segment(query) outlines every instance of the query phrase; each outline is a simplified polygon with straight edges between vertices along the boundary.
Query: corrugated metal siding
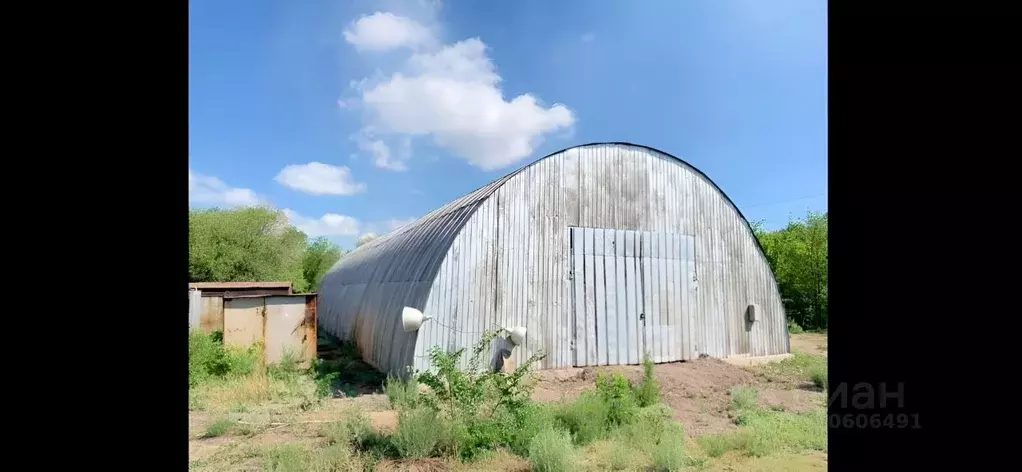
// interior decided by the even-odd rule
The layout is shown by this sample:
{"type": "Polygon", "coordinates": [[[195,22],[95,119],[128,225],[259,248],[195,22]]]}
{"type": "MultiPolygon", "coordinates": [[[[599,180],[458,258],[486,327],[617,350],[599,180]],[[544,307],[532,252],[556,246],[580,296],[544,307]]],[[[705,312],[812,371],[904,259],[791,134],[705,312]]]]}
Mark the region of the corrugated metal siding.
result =
{"type": "Polygon", "coordinates": [[[203,293],[200,302],[199,326],[202,331],[208,333],[224,330],[224,299],[220,296],[211,296],[207,293],[203,293]]]}
{"type": "MultiPolygon", "coordinates": [[[[404,306],[411,306],[432,314],[426,306],[435,279],[452,276],[441,272],[441,262],[468,259],[448,256],[450,250],[464,243],[454,244],[464,225],[486,201],[486,196],[502,183],[502,179],[462,197],[415,221],[361,247],[341,259],[324,278],[319,300],[319,318],[322,329],[344,340],[354,340],[365,360],[380,370],[397,375],[405,374],[407,366],[413,366],[417,337],[440,323],[450,326],[455,317],[451,316],[427,322],[418,333],[405,333],[401,328],[401,311],[404,306]]],[[[461,289],[457,296],[468,296],[461,289]]]]}
{"type": "MultiPolygon", "coordinates": [[[[544,158],[462,198],[385,237],[368,244],[341,260],[323,283],[320,316],[323,328],[343,339],[356,339],[365,358],[382,370],[397,373],[410,364],[425,370],[428,347],[436,345],[447,349],[470,348],[484,328],[527,326],[526,344],[512,353],[518,365],[540,348],[548,354],[541,367],[571,366],[574,362],[573,342],[578,325],[572,316],[568,227],[608,228],[696,236],[692,255],[694,277],[692,281],[666,269],[664,276],[674,286],[695,291],[691,330],[679,329],[661,357],[763,355],[787,352],[786,321],[773,277],[746,222],[722,193],[698,171],[670,156],[645,147],[622,144],[598,144],[572,148],[544,158]],[[426,323],[417,333],[405,334],[400,328],[400,309],[406,305],[422,309],[437,319],[426,323]],[[763,307],[763,321],[746,328],[743,315],[749,302],[763,307]],[[693,345],[693,352],[676,354],[682,345],[693,345]]],[[[680,315],[668,321],[678,327],[683,322],[680,315]]]]}
{"type": "Polygon", "coordinates": [[[189,290],[189,328],[194,329],[198,329],[200,325],[200,318],[202,311],[202,300],[201,291],[195,290],[189,290]]]}

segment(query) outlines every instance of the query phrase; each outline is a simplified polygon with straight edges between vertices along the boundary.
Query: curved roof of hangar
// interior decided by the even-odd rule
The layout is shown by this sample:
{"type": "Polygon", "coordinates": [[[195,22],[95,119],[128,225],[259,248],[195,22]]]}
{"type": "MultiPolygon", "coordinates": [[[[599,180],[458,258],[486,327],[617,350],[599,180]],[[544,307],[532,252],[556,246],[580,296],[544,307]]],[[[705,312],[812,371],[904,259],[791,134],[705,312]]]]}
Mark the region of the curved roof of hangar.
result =
{"type": "MultiPolygon", "coordinates": [[[[647,146],[624,142],[597,142],[569,147],[549,154],[453,201],[448,203],[413,222],[399,228],[364,245],[342,258],[329,272],[343,270],[338,279],[331,277],[333,283],[339,283],[343,285],[390,281],[395,282],[430,280],[437,272],[447,251],[462,228],[480,205],[496,192],[504,183],[530,167],[552,156],[574,149],[598,146],[620,146],[648,150],[667,157],[687,167],[713,186],[734,209],[751,232],[752,228],[747,219],[724,191],[704,173],[689,163],[669,153],[647,146]]],[[[753,238],[761,254],[766,255],[757,238],[753,238]]]]}

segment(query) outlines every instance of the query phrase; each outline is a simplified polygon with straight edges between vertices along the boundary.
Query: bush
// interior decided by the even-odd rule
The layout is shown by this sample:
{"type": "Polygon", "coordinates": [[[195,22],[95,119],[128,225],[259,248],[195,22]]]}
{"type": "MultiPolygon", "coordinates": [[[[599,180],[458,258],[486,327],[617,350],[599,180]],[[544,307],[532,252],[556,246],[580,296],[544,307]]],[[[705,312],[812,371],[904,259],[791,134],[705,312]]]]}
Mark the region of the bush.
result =
{"type": "Polygon", "coordinates": [[[539,432],[545,429],[554,427],[555,423],[555,415],[551,408],[544,405],[535,404],[531,404],[518,410],[518,414],[515,418],[515,424],[508,442],[508,446],[513,453],[523,456],[528,456],[528,448],[531,441],[539,432]]]}
{"type": "Polygon", "coordinates": [[[810,373],[810,379],[815,386],[819,389],[824,390],[828,390],[828,371],[826,367],[815,367],[810,373]]]}
{"type": "Polygon", "coordinates": [[[827,447],[827,429],[826,410],[822,409],[806,413],[797,414],[760,408],[755,402],[755,389],[739,387],[732,390],[732,407],[737,413],[737,422],[741,427],[739,431],[734,433],[702,436],[698,441],[710,457],[718,457],[729,451],[741,451],[750,456],[762,456],[778,451],[787,451],[797,453],[809,450],[825,451],[827,447]]]}
{"type": "Polygon", "coordinates": [[[756,440],[751,431],[747,430],[743,430],[735,433],[715,434],[707,435],[700,437],[698,441],[703,449],[710,457],[717,458],[730,451],[749,451],[756,440]]]}
{"type": "Polygon", "coordinates": [[[673,472],[681,470],[688,463],[688,458],[684,451],[683,436],[679,435],[672,435],[661,439],[658,443],[654,445],[650,454],[652,459],[653,465],[652,470],[659,472],[673,472]]]}
{"type": "Polygon", "coordinates": [[[739,412],[755,408],[757,401],[757,392],[754,388],[746,387],[735,387],[730,390],[730,393],[732,401],[732,407],[734,410],[739,412]]]}
{"type": "Polygon", "coordinates": [[[571,439],[567,432],[550,427],[546,427],[533,437],[529,446],[528,457],[533,466],[533,470],[537,472],[568,472],[576,470],[576,461],[571,439]]]}
{"type": "Polygon", "coordinates": [[[397,430],[391,438],[394,446],[401,457],[407,459],[416,459],[430,457],[438,445],[438,437],[437,433],[438,419],[437,414],[432,410],[423,408],[400,411],[397,430]]]}
{"type": "Polygon", "coordinates": [[[210,438],[222,436],[228,434],[233,428],[235,424],[234,422],[227,419],[222,419],[210,425],[202,436],[204,438],[210,438]]]}
{"type": "Polygon", "coordinates": [[[648,354],[644,356],[643,365],[644,374],[642,382],[634,389],[635,398],[639,407],[646,407],[660,403],[660,386],[655,377],[654,369],[654,365],[648,354]]]}
{"type": "Polygon", "coordinates": [[[311,450],[300,446],[292,445],[282,445],[271,448],[263,453],[263,470],[277,472],[360,472],[366,469],[366,465],[363,459],[352,451],[349,445],[335,444],[321,449],[311,450]]]}
{"type": "Polygon", "coordinates": [[[474,347],[467,369],[458,368],[465,349],[447,353],[435,347],[429,352],[433,372],[418,373],[413,381],[403,385],[395,381],[388,382],[388,397],[397,404],[410,402],[433,411],[436,418],[444,420],[438,448],[446,454],[459,456],[465,459],[473,459],[486,452],[501,446],[523,450],[531,438],[522,436],[536,429],[534,425],[523,431],[516,427],[529,425],[538,419],[537,412],[531,409],[531,385],[525,381],[525,376],[536,362],[545,356],[541,353],[536,353],[509,375],[491,372],[482,362],[489,357],[491,341],[503,331],[486,332],[474,347]],[[427,391],[420,393],[415,381],[428,387],[427,391]],[[416,393],[409,392],[413,388],[416,393]]]}
{"type": "Polygon", "coordinates": [[[214,378],[223,378],[249,375],[255,372],[259,365],[261,356],[258,347],[243,349],[226,348],[222,342],[222,332],[215,332],[208,335],[198,330],[192,330],[189,334],[189,386],[193,387],[214,378]]]}
{"type": "Polygon", "coordinates": [[[330,444],[343,444],[351,446],[361,446],[365,444],[370,437],[375,434],[371,427],[369,419],[362,411],[353,409],[345,412],[340,421],[328,424],[321,428],[320,435],[328,439],[330,444]]]}
{"type": "Polygon", "coordinates": [[[624,441],[617,440],[609,443],[607,465],[612,470],[626,470],[634,467],[639,458],[636,449],[624,441]]]}
{"type": "Polygon", "coordinates": [[[620,374],[609,375],[601,373],[597,376],[596,387],[600,397],[608,407],[607,421],[612,426],[617,426],[630,422],[637,409],[637,405],[631,383],[620,374]]]}
{"type": "Polygon", "coordinates": [[[413,408],[417,405],[419,393],[419,385],[414,376],[407,381],[394,377],[388,377],[384,386],[384,390],[393,409],[405,408],[413,408]]]}
{"type": "Polygon", "coordinates": [[[247,405],[271,401],[281,401],[303,410],[313,407],[330,392],[319,384],[308,369],[301,368],[299,358],[292,353],[285,352],[279,363],[264,367],[262,361],[263,353],[261,345],[257,344],[247,349],[232,348],[223,346],[222,332],[206,334],[194,329],[189,334],[189,409],[194,410],[218,411],[222,412],[247,410],[247,405]]]}
{"type": "Polygon", "coordinates": [[[804,329],[793,319],[788,319],[788,332],[791,334],[799,334],[804,333],[804,329]]]}
{"type": "Polygon", "coordinates": [[[554,417],[558,425],[570,432],[576,444],[584,445],[605,437],[609,429],[610,405],[596,392],[584,392],[576,401],[557,406],[554,410],[554,417]]]}
{"type": "Polygon", "coordinates": [[[684,433],[681,425],[673,422],[673,412],[669,406],[660,404],[638,410],[631,423],[622,426],[616,434],[619,439],[634,448],[646,454],[651,454],[654,447],[661,442],[670,437],[682,437],[684,433]]]}

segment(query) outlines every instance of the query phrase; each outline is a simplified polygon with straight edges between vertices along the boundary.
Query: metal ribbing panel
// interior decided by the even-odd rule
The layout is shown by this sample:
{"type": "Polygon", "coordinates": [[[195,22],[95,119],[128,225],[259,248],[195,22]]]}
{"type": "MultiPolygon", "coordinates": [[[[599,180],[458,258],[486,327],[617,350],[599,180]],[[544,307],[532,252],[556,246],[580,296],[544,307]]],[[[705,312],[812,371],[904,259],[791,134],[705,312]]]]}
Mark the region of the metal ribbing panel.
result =
{"type": "MultiPolygon", "coordinates": [[[[527,344],[513,353],[517,363],[539,348],[548,353],[544,368],[576,364],[572,340],[580,349],[579,364],[590,362],[590,354],[602,364],[621,353],[627,363],[647,349],[655,359],[706,353],[714,356],[775,354],[788,351],[786,320],[773,277],[745,221],[712,183],[687,164],[648,148],[621,144],[600,144],[573,148],[550,156],[475,191],[347,255],[327,274],[320,295],[320,321],[322,328],[344,339],[356,339],[364,356],[375,365],[389,372],[411,362],[422,369],[421,359],[431,345],[467,347],[474,343],[476,332],[495,326],[528,326],[527,344]],[[620,272],[607,238],[620,239],[610,231],[593,233],[594,268],[617,283],[620,274],[624,294],[613,293],[615,311],[645,313],[647,325],[660,323],[642,343],[638,320],[626,320],[622,334],[606,339],[608,332],[591,332],[588,320],[577,320],[573,313],[574,296],[568,278],[570,226],[639,231],[695,236],[690,248],[684,240],[649,237],[649,252],[679,252],[678,263],[642,267],[630,264],[625,254],[620,272]],[[398,328],[402,305],[415,306],[437,317],[437,323],[426,322],[417,333],[407,334],[398,328]],[[748,304],[759,303],[764,318],[748,330],[743,318],[748,304]],[[638,307],[639,297],[645,302],[647,270],[651,303],[638,307]],[[606,350],[610,341],[625,346],[619,353],[606,350]],[[455,333],[440,327],[440,323],[459,326],[455,333]],[[660,296],[677,291],[676,301],[660,296]],[[685,261],[690,250],[695,261],[685,261]]],[[[644,235],[634,241],[633,251],[646,251],[644,235]]],[[[585,301],[596,292],[583,290],[585,301]]]]}
{"type": "Polygon", "coordinates": [[[656,362],[666,362],[669,352],[666,345],[664,333],[662,328],[666,314],[661,308],[664,302],[664,269],[660,239],[653,234],[647,233],[644,239],[650,243],[643,248],[649,248],[650,284],[651,289],[650,303],[646,305],[655,327],[654,331],[652,351],[656,362]]]}
{"type": "Polygon", "coordinates": [[[590,227],[581,231],[583,235],[584,267],[585,273],[584,277],[585,285],[584,289],[586,306],[591,308],[586,308],[586,316],[585,320],[586,328],[586,365],[591,366],[600,365],[600,360],[606,357],[599,354],[605,351],[600,350],[600,344],[597,328],[597,318],[602,311],[596,304],[596,262],[595,233],[590,227]]]}

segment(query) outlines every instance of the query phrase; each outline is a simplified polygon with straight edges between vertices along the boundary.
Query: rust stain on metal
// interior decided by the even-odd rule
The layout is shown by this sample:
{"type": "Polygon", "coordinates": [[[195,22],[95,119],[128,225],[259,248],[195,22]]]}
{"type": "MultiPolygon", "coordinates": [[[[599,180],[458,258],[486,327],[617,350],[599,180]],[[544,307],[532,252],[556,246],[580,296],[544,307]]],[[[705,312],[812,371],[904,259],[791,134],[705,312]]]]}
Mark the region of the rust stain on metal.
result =
{"type": "Polygon", "coordinates": [[[263,360],[263,364],[265,365],[268,363],[267,354],[267,348],[266,344],[267,336],[266,338],[267,318],[267,310],[264,297],[263,301],[263,305],[260,310],[261,318],[261,326],[262,330],[260,340],[262,345],[261,348],[263,360]]]}
{"type": "Polygon", "coordinates": [[[224,327],[224,302],[222,297],[202,297],[200,305],[199,326],[202,331],[206,333],[211,333],[215,331],[223,331],[224,327]]]}
{"type": "Polygon", "coordinates": [[[312,294],[307,296],[306,305],[305,318],[303,322],[305,334],[303,339],[306,349],[306,358],[309,360],[317,358],[318,337],[317,326],[317,306],[318,296],[312,294]]]}

